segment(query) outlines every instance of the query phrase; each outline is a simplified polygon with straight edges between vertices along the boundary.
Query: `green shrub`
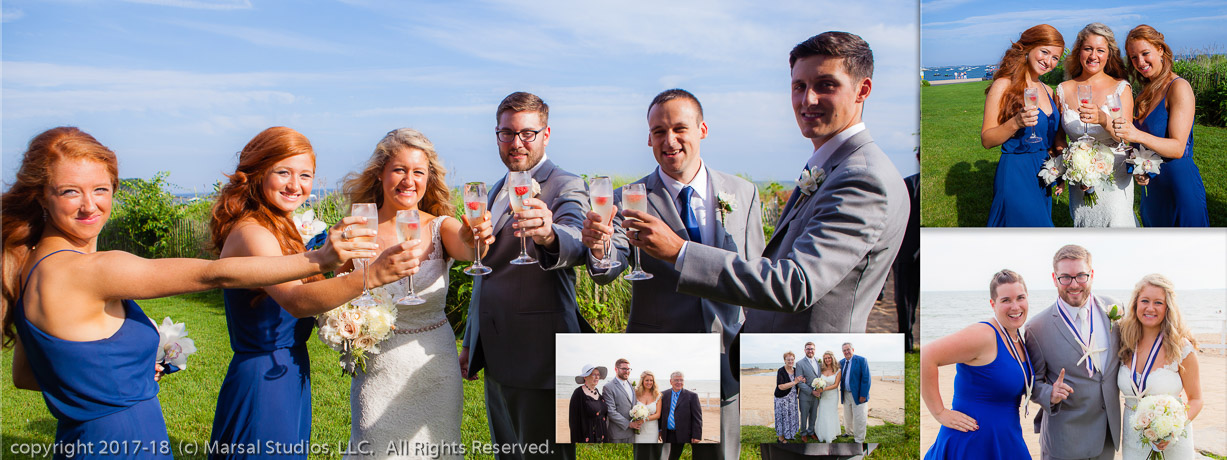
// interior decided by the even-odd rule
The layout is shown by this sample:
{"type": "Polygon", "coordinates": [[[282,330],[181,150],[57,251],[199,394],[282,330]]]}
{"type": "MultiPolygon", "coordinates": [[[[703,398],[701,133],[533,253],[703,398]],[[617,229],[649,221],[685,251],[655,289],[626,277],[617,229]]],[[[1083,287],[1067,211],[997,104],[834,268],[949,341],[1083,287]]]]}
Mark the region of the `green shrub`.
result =
{"type": "Polygon", "coordinates": [[[114,249],[123,250],[144,257],[175,257],[175,247],[183,238],[172,238],[172,234],[186,213],[187,207],[176,203],[175,196],[165,190],[167,173],[163,171],[155,174],[154,178],[150,180],[136,178],[122,179],[114,195],[114,205],[111,218],[99,237],[99,249],[105,250],[114,249]]]}
{"type": "Polygon", "coordinates": [[[923,87],[927,87],[931,86],[931,84],[928,80],[922,79],[921,82],[921,86],[923,87]]]}
{"type": "Polygon", "coordinates": [[[1206,126],[1221,127],[1227,127],[1227,55],[1221,54],[1200,54],[1193,58],[1174,62],[1173,71],[1189,82],[1193,89],[1196,101],[1196,117],[1195,122],[1206,126]]]}

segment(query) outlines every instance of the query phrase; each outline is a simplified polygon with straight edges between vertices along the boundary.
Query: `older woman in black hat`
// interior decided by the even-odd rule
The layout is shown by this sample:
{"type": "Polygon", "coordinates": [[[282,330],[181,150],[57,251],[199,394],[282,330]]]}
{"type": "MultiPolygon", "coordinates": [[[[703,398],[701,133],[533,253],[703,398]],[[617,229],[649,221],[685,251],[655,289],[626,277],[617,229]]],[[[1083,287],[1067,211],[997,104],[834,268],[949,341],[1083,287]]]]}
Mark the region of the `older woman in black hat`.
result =
{"type": "Polygon", "coordinates": [[[594,366],[589,364],[584,366],[581,372],[575,378],[576,383],[581,385],[574,391],[570,402],[569,413],[569,423],[571,443],[599,443],[606,442],[608,438],[607,415],[607,409],[597,388],[597,383],[607,377],[607,368],[603,366],[594,366]]]}

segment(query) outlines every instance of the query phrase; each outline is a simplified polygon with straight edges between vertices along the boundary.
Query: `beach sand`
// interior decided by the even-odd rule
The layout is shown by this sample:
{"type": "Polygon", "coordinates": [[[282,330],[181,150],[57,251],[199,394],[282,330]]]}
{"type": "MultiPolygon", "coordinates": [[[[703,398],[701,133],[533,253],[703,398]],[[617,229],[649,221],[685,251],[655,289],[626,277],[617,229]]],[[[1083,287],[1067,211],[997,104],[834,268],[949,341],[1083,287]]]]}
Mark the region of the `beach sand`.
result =
{"type": "MultiPolygon", "coordinates": [[[[720,434],[719,425],[720,415],[719,398],[700,398],[700,400],[703,407],[702,415],[703,425],[703,435],[702,440],[704,442],[720,443],[720,434]]],[[[568,420],[569,416],[568,412],[570,399],[556,399],[556,439],[563,443],[568,443],[570,439],[568,420]]]]}
{"type": "MultiPolygon", "coordinates": [[[[741,425],[750,425],[775,427],[774,412],[774,390],[776,379],[773,370],[769,370],[774,374],[769,376],[741,375],[741,425]]],[[[904,424],[905,386],[901,377],[896,381],[885,380],[881,377],[874,377],[870,388],[868,420],[871,426],[881,425],[885,423],[904,424]]],[[[839,411],[842,425],[843,410],[841,406],[839,411]]]]}
{"type": "MultiPolygon", "coordinates": [[[[1222,378],[1227,374],[1227,358],[1221,350],[1202,350],[1198,356],[1204,405],[1202,411],[1193,422],[1195,443],[1198,450],[1222,456],[1227,455],[1227,379],[1222,378]]],[[[1033,459],[1040,459],[1039,434],[1034,433],[1033,422],[1034,416],[1042,409],[1036,403],[1029,403],[1031,415],[1024,417],[1020,413],[1023,435],[1033,459]]],[[[922,400],[920,410],[921,426],[920,441],[922,456],[934,441],[941,426],[929,413],[922,400]]],[[[948,408],[953,394],[954,366],[940,368],[940,383],[941,393],[948,408]]],[[[1204,343],[1214,343],[1218,341],[1218,337],[1214,335],[1199,335],[1198,339],[1204,343]]],[[[1121,458],[1118,451],[1117,458],[1121,458]]]]}
{"type": "Polygon", "coordinates": [[[933,86],[973,82],[977,82],[986,81],[982,78],[965,78],[961,79],[957,79],[935,80],[930,80],[930,84],[933,86]]]}

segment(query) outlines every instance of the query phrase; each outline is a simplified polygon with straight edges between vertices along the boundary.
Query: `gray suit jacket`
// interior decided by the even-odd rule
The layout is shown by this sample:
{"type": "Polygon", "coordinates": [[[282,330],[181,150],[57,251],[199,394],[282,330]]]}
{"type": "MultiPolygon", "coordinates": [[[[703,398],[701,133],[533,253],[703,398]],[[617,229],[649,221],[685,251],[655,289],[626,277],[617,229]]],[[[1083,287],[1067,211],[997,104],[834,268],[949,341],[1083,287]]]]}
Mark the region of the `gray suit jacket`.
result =
{"type": "MultiPolygon", "coordinates": [[[[803,400],[812,401],[818,399],[811,394],[814,389],[813,384],[821,374],[819,370],[811,367],[807,360],[803,356],[797,360],[796,366],[797,374],[805,377],[805,381],[797,385],[799,397],[803,400]]],[[[816,360],[821,360],[821,356],[816,356],[816,360]]]]}
{"type": "MultiPolygon", "coordinates": [[[[521,243],[513,234],[510,214],[493,216],[496,240],[482,261],[492,268],[493,273],[475,278],[463,345],[470,348],[469,372],[475,374],[484,367],[488,376],[507,386],[529,389],[554,389],[555,333],[594,332],[580,315],[577,307],[573,266],[583,263],[586,251],[579,233],[589,206],[588,194],[583,180],[546,160],[534,175],[541,187],[539,198],[551,208],[559,247],[555,255],[528,241],[530,251],[541,261],[540,267],[512,265],[508,262],[519,255],[521,243]]],[[[502,179],[490,187],[488,204],[492,206],[504,185],[502,179]]]]}
{"type": "MultiPolygon", "coordinates": [[[[1080,344],[1058,314],[1058,307],[1055,303],[1028,321],[1025,333],[1025,345],[1035,373],[1033,391],[1030,399],[1044,408],[1036,416],[1034,424],[1035,432],[1041,433],[1041,445],[1056,458],[1093,458],[1099,456],[1105,436],[1110,436],[1118,451],[1120,447],[1121,408],[1117,383],[1119,339],[1119,329],[1113,323],[1104,369],[1097,369],[1093,377],[1088,377],[1085,367],[1077,363],[1082,354],[1080,344]],[[1070,397],[1055,406],[1051,405],[1052,386],[1064,368],[1065,382],[1074,389],[1070,397]]],[[[1111,298],[1094,296],[1101,308],[1108,308],[1116,302],[1111,298]]],[[[1103,324],[1111,324],[1102,309],[1099,316],[1103,324]]]]}
{"type": "MultiPolygon", "coordinates": [[[[744,320],[742,309],[735,305],[678,293],[676,289],[679,274],[673,264],[642,254],[642,269],[654,275],[652,279],[632,282],[631,308],[626,333],[722,333],[722,394],[725,399],[739,393],[738,377],[732,372],[737,366],[730,366],[727,357],[729,349],[744,320]]],[[[712,218],[716,219],[716,234],[711,242],[703,242],[748,257],[760,254],[765,242],[761,221],[761,206],[755,186],[742,178],[707,168],[709,185],[713,192],[712,201],[714,212],[715,196],[722,193],[732,196],[733,210],[720,221],[718,213],[712,212],[712,218]]],[[[655,170],[635,183],[645,183],[649,213],[661,219],[681,238],[690,240],[674,200],[655,170]]],[[[589,251],[589,273],[598,284],[609,283],[628,270],[633,257],[625,231],[621,226],[623,219],[620,212],[614,218],[615,233],[612,244],[617,250],[616,257],[622,266],[602,272],[593,271],[591,255],[589,251]]],[[[615,190],[618,203],[622,203],[622,189],[615,190]]]]}
{"type": "Polygon", "coordinates": [[[742,332],[865,332],[869,314],[881,290],[903,237],[909,214],[910,200],[904,183],[896,168],[874,142],[867,130],[850,137],[821,167],[828,175],[811,197],[795,190],[761,257],[747,258],[727,250],[689,244],[682,260],[678,291],[740,305],[749,309],[742,332]]]}
{"type": "Polygon", "coordinates": [[[628,395],[625,389],[616,378],[602,388],[602,398],[607,408],[608,427],[611,438],[621,440],[633,437],[634,429],[628,427],[630,420],[629,414],[634,402],[634,394],[628,395]]]}

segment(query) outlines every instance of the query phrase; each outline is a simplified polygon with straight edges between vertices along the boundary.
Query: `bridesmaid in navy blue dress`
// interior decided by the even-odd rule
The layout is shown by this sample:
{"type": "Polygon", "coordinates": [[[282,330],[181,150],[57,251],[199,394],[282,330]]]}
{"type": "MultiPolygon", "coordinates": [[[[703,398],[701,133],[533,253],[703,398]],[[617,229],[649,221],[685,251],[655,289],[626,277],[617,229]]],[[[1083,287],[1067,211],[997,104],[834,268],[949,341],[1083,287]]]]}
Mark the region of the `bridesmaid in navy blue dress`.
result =
{"type": "MultiPolygon", "coordinates": [[[[5,269],[3,286],[5,346],[14,346],[13,382],[18,388],[41,391],[51,414],[57,418],[56,444],[72,446],[75,454],[123,458],[169,458],[172,450],[157,394],[156,356],[159,340],[157,328],[132,299],[160,297],[217,288],[242,287],[282,282],[335,269],[356,254],[353,248],[373,249],[374,245],[342,242],[338,225],[321,250],[291,256],[248,258],[214,261],[191,259],[145,259],[120,251],[96,252],[97,236],[110,216],[113,192],[118,184],[117,160],[114,154],[91,136],[73,127],[51,128],[33,139],[23,157],[15,182],[2,197],[5,269]]],[[[59,450],[55,458],[66,458],[69,450],[59,450]]]]}
{"type": "Polygon", "coordinates": [[[933,417],[943,425],[936,439],[925,455],[925,460],[979,458],[988,459],[1031,459],[1022,434],[1019,413],[1020,404],[1026,404],[1034,376],[1019,329],[1027,319],[1028,305],[1027,290],[1021,276],[1011,270],[1003,270],[995,274],[990,284],[991,305],[994,313],[992,321],[980,322],[925,345],[921,352],[922,399],[933,417]],[[956,372],[951,409],[946,409],[940,393],[938,367],[956,363],[956,372]]]}
{"type": "Polygon", "coordinates": [[[1064,47],[1064,40],[1056,29],[1045,23],[1025,30],[1005,53],[994,76],[993,82],[987,90],[981,136],[982,144],[986,149],[1001,145],[1001,154],[995,174],[992,201],[987,227],[1052,227],[1050,188],[1041,182],[1038,175],[1055,145],[1060,119],[1050,88],[1038,80],[1040,76],[1055,68],[1064,47]],[[1036,89],[1037,95],[1034,107],[1026,107],[1024,103],[1025,89],[1036,89]],[[1029,142],[1033,135],[1039,138],[1037,142],[1029,142]]]}
{"type": "MultiPolygon", "coordinates": [[[[231,453],[255,446],[262,454],[290,453],[277,458],[306,458],[310,452],[311,412],[310,365],[306,344],[315,325],[313,316],[332,309],[362,294],[364,275],[372,287],[384,285],[416,272],[423,246],[393,245],[372,262],[369,275],[359,269],[354,275],[327,279],[316,276],[268,285],[258,289],[229,289],[224,292],[227,326],[234,355],[221,386],[210,439],[231,453]]],[[[223,261],[233,257],[300,253],[305,250],[304,242],[292,219],[292,214],[311,193],[316,159],[307,137],[289,128],[275,126],[256,135],[239,154],[239,165],[219,194],[211,218],[211,237],[223,261]]],[[[371,231],[354,229],[346,230],[351,235],[372,235],[371,231]]],[[[213,454],[211,458],[231,458],[243,455],[213,454]]],[[[350,217],[345,222],[357,222],[356,217],[350,217]]]]}
{"type": "Polygon", "coordinates": [[[1135,126],[1119,120],[1114,123],[1117,137],[1129,142],[1140,144],[1158,153],[1164,160],[1159,173],[1152,178],[1144,176],[1135,177],[1139,184],[1147,187],[1141,201],[1140,213],[1142,224],[1147,227],[1207,227],[1209,223],[1205,188],[1193,156],[1194,143],[1192,129],[1196,107],[1194,94],[1190,84],[1172,72],[1173,55],[1161,34],[1146,24],[1134,28],[1127,37],[1126,48],[1134,78],[1145,83],[1135,102],[1135,126]]]}

